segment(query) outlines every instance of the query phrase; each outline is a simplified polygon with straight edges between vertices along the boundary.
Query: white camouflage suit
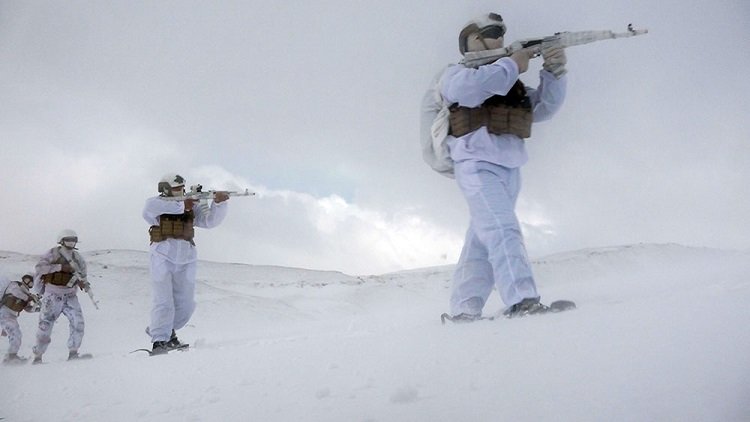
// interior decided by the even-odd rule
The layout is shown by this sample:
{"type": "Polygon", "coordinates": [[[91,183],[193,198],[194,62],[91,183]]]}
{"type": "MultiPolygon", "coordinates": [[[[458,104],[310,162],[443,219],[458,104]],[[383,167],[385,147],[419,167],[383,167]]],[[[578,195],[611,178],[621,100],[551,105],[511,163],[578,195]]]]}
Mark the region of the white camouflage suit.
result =
{"type": "MultiPolygon", "coordinates": [[[[462,313],[480,314],[494,286],[498,291],[505,305],[509,307],[525,299],[539,297],[525,248],[520,226],[515,213],[515,206],[520,188],[520,168],[528,159],[523,138],[511,134],[491,135],[484,126],[459,138],[449,136],[447,141],[455,168],[456,181],[468,204],[471,220],[461,255],[455,271],[450,310],[455,316],[462,313]]],[[[519,77],[519,70],[515,61],[506,57],[474,69],[459,64],[448,67],[441,77],[441,93],[448,102],[471,108],[479,106],[492,95],[506,95],[519,77]]],[[[540,70],[540,86],[536,89],[526,87],[533,111],[533,122],[539,122],[551,118],[562,105],[566,90],[566,76],[558,79],[545,70],[540,70]]]]}
{"type": "MultiPolygon", "coordinates": [[[[67,344],[69,351],[74,352],[78,351],[84,335],[85,322],[77,294],[79,287],[75,285],[71,287],[54,285],[42,281],[41,277],[46,274],[60,272],[63,264],[68,263],[59,251],[65,246],[58,246],[51,249],[41,257],[36,266],[36,272],[35,285],[41,297],[41,307],[39,323],[36,339],[36,344],[33,348],[34,356],[43,356],[51,340],[51,334],[54,324],[62,313],[69,320],[69,336],[67,344]]],[[[75,250],[69,250],[82,278],[86,279],[87,273],[85,259],[75,250]]]]}
{"type": "MultiPolygon", "coordinates": [[[[8,354],[17,354],[22,343],[22,333],[17,319],[20,313],[15,311],[4,305],[0,305],[0,326],[7,336],[9,341],[8,354]]],[[[0,286],[8,284],[0,294],[0,298],[8,294],[23,300],[28,300],[30,292],[26,286],[19,282],[14,281],[0,280],[0,286]]],[[[27,305],[26,311],[31,311],[27,305]]]]}
{"type": "MultiPolygon", "coordinates": [[[[148,328],[153,342],[170,340],[172,330],[179,330],[187,324],[195,308],[194,296],[197,255],[196,247],[189,241],[180,239],[170,238],[159,242],[152,243],[150,247],[150,271],[152,283],[153,298],[150,324],[148,328]]],[[[183,214],[185,210],[184,202],[164,200],[157,196],[147,199],[142,215],[149,225],[158,225],[161,214],[183,214]]],[[[227,201],[219,203],[212,202],[210,207],[196,204],[193,208],[194,214],[194,227],[211,228],[218,226],[227,214],[227,201]]]]}

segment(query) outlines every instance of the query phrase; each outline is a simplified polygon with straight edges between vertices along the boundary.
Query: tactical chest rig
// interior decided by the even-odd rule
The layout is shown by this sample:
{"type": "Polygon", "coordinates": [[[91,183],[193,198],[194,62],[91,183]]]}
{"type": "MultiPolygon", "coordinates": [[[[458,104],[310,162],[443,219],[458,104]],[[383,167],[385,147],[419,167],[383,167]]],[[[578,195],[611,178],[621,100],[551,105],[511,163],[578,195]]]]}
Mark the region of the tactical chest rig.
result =
{"type": "Polygon", "coordinates": [[[512,134],[524,138],[530,137],[533,115],[530,99],[522,82],[517,80],[506,96],[496,95],[489,98],[479,107],[471,108],[460,106],[456,103],[449,107],[450,114],[449,118],[450,128],[449,134],[455,137],[463,136],[485,126],[490,133],[498,135],[503,134],[512,134]]]}
{"type": "MultiPolygon", "coordinates": [[[[59,286],[65,286],[70,287],[68,285],[74,274],[65,272],[59,271],[57,272],[49,273],[41,275],[41,280],[45,283],[54,285],[59,286]]],[[[58,256],[51,264],[63,264],[67,263],[62,256],[58,256]]]]}
{"type": "Polygon", "coordinates": [[[4,293],[0,301],[0,305],[6,306],[15,312],[20,312],[25,309],[29,302],[31,298],[27,298],[26,300],[18,298],[10,293],[4,293]]]}
{"type": "Polygon", "coordinates": [[[149,228],[150,243],[160,242],[170,238],[180,239],[188,241],[193,245],[195,245],[193,240],[194,236],[194,214],[192,210],[179,214],[162,214],[159,218],[159,225],[154,225],[149,228]]]}

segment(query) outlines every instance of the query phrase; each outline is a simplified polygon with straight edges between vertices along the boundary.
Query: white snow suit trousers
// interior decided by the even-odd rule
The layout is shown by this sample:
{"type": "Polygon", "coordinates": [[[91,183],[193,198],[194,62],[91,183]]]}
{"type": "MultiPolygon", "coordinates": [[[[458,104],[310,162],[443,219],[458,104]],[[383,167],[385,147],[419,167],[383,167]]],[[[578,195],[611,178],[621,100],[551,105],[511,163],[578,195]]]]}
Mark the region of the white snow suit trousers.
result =
{"type": "Polygon", "coordinates": [[[520,189],[520,169],[505,167],[482,161],[467,160],[454,163],[456,180],[468,204],[471,219],[464,246],[454,274],[451,302],[451,312],[455,315],[462,313],[480,314],[493,288],[497,289],[505,306],[511,306],[527,298],[539,298],[537,292],[521,231],[515,212],[515,205],[520,189]]]}
{"type": "Polygon", "coordinates": [[[151,254],[150,272],[152,279],[153,301],[149,331],[153,342],[160,341],[166,341],[170,339],[172,330],[178,330],[184,327],[190,319],[195,309],[194,291],[197,261],[180,264],[174,263],[157,254],[151,254]]]}
{"type": "Polygon", "coordinates": [[[51,334],[54,324],[61,314],[65,315],[69,322],[69,335],[67,346],[70,351],[77,351],[81,345],[84,334],[85,323],[81,308],[74,288],[71,292],[63,293],[53,292],[48,288],[43,297],[42,301],[40,317],[38,329],[36,336],[36,344],[33,348],[34,355],[39,356],[44,354],[51,340],[51,334]]]}
{"type": "Polygon", "coordinates": [[[17,319],[18,317],[18,313],[5,306],[0,305],[0,327],[7,335],[9,342],[8,354],[15,354],[19,351],[22,341],[22,333],[17,319]]]}

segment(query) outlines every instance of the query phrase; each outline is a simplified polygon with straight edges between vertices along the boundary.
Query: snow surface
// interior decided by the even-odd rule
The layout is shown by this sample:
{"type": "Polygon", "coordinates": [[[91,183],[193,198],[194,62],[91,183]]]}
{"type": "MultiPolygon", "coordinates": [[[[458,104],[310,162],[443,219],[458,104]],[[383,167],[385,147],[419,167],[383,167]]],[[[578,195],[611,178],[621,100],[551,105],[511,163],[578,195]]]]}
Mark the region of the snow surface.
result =
{"type": "MultiPolygon", "coordinates": [[[[533,261],[543,302],[563,298],[576,300],[579,309],[561,314],[441,326],[439,316],[447,307],[452,267],[429,268],[375,276],[354,277],[340,273],[276,267],[200,262],[198,269],[197,308],[190,325],[178,333],[194,349],[155,357],[129,351],[150,345],[144,330],[148,322],[150,291],[146,252],[114,250],[82,252],[89,264],[90,278],[101,309],[96,311],[86,295],[79,295],[86,318],[86,334],[81,351],[94,353],[93,360],[66,362],[67,321],[63,316],[56,325],[44,365],[0,366],[0,418],[11,421],[535,421],[750,421],[750,253],[667,245],[648,244],[576,251],[533,261]]],[[[32,269],[38,257],[0,251],[0,271],[14,279],[32,269]]],[[[24,337],[21,355],[31,355],[37,315],[20,315],[24,337]]],[[[502,307],[495,293],[486,309],[494,313],[502,307]]]]}

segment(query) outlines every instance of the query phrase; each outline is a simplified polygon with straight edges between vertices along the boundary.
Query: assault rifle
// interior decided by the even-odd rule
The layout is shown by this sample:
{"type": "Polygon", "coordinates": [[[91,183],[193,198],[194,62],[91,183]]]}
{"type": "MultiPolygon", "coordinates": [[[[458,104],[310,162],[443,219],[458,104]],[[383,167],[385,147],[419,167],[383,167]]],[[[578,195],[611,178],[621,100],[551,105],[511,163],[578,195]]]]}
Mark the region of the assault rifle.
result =
{"type": "Polygon", "coordinates": [[[60,247],[60,254],[68,263],[74,270],[74,275],[67,284],[68,287],[72,287],[77,284],[81,290],[84,290],[89,296],[91,301],[97,310],[99,309],[97,300],[95,300],[90,284],[88,283],[86,279],[81,273],[77,263],[73,258],[72,253],[69,257],[64,247],[60,247]]]}
{"type": "Polygon", "coordinates": [[[36,294],[30,292],[26,292],[27,296],[29,297],[29,301],[26,308],[27,312],[39,312],[41,308],[41,301],[40,297],[36,294]]]}
{"type": "Polygon", "coordinates": [[[250,192],[247,188],[243,191],[232,191],[210,190],[204,191],[201,184],[191,186],[191,189],[182,196],[162,196],[159,198],[170,201],[183,201],[188,199],[192,199],[200,201],[206,201],[210,199],[213,200],[216,193],[222,192],[231,197],[234,196],[254,196],[256,192],[250,192]]]}
{"type": "Polygon", "coordinates": [[[74,284],[78,283],[80,289],[84,290],[90,298],[91,301],[96,309],[99,310],[98,301],[94,297],[91,286],[85,279],[79,278],[79,273],[75,273],[71,281],[74,281],[74,284]]]}
{"type": "Polygon", "coordinates": [[[533,53],[533,57],[537,57],[541,54],[542,44],[551,43],[559,43],[564,48],[572,46],[586,44],[602,40],[631,37],[648,33],[648,29],[634,29],[632,24],[628,24],[626,32],[618,33],[608,30],[598,31],[558,32],[551,36],[524,39],[516,41],[506,47],[497,49],[472,52],[466,52],[460,63],[468,67],[477,67],[483,64],[492,62],[500,58],[509,56],[518,51],[524,49],[531,49],[533,53]]]}

